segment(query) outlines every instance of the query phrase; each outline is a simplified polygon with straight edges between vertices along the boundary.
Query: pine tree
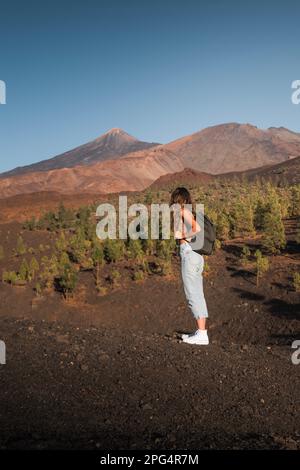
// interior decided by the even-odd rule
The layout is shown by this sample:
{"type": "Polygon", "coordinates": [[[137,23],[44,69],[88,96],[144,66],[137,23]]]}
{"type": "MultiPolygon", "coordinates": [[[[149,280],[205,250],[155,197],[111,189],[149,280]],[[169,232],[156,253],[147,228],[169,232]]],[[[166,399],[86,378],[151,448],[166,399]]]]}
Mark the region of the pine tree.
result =
{"type": "Polygon", "coordinates": [[[294,187],[293,185],[290,191],[290,203],[289,212],[290,216],[299,216],[300,214],[300,185],[295,185],[294,187]]]}
{"type": "Polygon", "coordinates": [[[30,280],[34,279],[35,275],[39,269],[39,264],[35,257],[33,257],[30,262],[29,269],[30,280]]]}
{"type": "Polygon", "coordinates": [[[269,252],[274,254],[280,252],[280,250],[284,248],[286,244],[285,232],[284,225],[281,219],[280,211],[271,211],[265,215],[263,225],[263,235],[262,244],[265,249],[269,252]]]}
{"type": "Polygon", "coordinates": [[[281,213],[281,208],[279,198],[274,188],[270,185],[268,185],[267,190],[267,199],[266,204],[267,210],[264,215],[262,223],[263,237],[262,242],[263,246],[268,252],[272,253],[276,253],[285,247],[286,243],[284,224],[283,223],[281,213]]]}
{"type": "Polygon", "coordinates": [[[134,240],[130,238],[127,245],[127,253],[129,258],[134,259],[138,262],[141,262],[144,256],[144,252],[143,251],[141,242],[139,239],[135,240],[134,240]]]}
{"type": "Polygon", "coordinates": [[[124,253],[124,244],[122,240],[112,240],[108,238],[104,241],[104,244],[103,246],[105,259],[109,262],[115,262],[119,260],[123,257],[124,253]]]}
{"type": "Polygon", "coordinates": [[[96,242],[94,245],[92,252],[92,258],[94,266],[96,270],[95,276],[96,278],[96,286],[99,287],[100,283],[100,267],[103,265],[104,261],[104,254],[103,249],[101,244],[96,242]]]}
{"type": "Polygon", "coordinates": [[[68,243],[65,236],[64,232],[61,232],[59,237],[56,241],[55,243],[55,247],[59,254],[67,250],[68,243]]]}
{"type": "Polygon", "coordinates": [[[222,211],[217,215],[216,225],[217,237],[220,240],[226,240],[229,238],[230,228],[229,216],[222,211]]]}
{"type": "Polygon", "coordinates": [[[269,262],[267,258],[263,256],[260,250],[256,250],[255,254],[256,262],[256,285],[259,286],[259,282],[260,280],[263,276],[269,269],[269,262]]]}
{"type": "Polygon", "coordinates": [[[21,281],[26,281],[30,280],[30,269],[27,260],[24,258],[22,261],[22,262],[19,269],[19,276],[18,276],[21,281]]]}
{"type": "Polygon", "coordinates": [[[62,290],[65,299],[70,293],[71,295],[76,287],[78,279],[78,275],[77,272],[71,264],[65,264],[62,268],[58,280],[58,284],[62,290]]]}
{"type": "Polygon", "coordinates": [[[242,201],[238,201],[234,207],[233,214],[233,224],[234,236],[252,235],[255,233],[254,220],[254,216],[252,207],[249,200],[242,201]]]}

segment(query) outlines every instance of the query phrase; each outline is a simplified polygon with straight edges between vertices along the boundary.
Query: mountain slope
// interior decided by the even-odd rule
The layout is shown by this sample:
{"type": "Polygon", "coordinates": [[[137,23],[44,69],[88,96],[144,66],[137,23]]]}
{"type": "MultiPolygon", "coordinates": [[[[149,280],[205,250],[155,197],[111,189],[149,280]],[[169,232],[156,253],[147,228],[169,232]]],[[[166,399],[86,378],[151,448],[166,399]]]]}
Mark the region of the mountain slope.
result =
{"type": "MultiPolygon", "coordinates": [[[[43,191],[55,191],[65,194],[80,192],[103,193],[125,191],[138,191],[148,186],[161,176],[183,171],[185,167],[203,173],[214,175],[235,172],[243,172],[255,168],[264,168],[284,162],[288,165],[300,156],[300,134],[282,128],[271,128],[263,130],[251,125],[231,123],[208,128],[164,145],[141,142],[119,129],[113,129],[98,139],[52,159],[0,175],[0,194],[2,198],[24,193],[31,193],[43,191]]],[[[189,175],[189,180],[199,177],[189,175]]],[[[287,170],[292,177],[293,170],[287,170]]]]}
{"type": "Polygon", "coordinates": [[[155,179],[164,174],[183,170],[182,164],[179,158],[170,151],[161,146],[145,151],[134,152],[119,160],[111,160],[85,166],[76,166],[72,168],[57,169],[49,171],[43,171],[28,173],[7,178],[0,179],[0,197],[3,198],[19,194],[25,194],[44,191],[56,191],[63,194],[80,193],[107,193],[125,191],[141,190],[150,185],[155,179]]]}
{"type": "Polygon", "coordinates": [[[186,168],[182,171],[173,173],[169,173],[161,176],[150,185],[149,189],[154,190],[167,189],[171,190],[177,186],[183,186],[192,187],[198,185],[202,185],[208,183],[215,177],[207,173],[197,171],[190,168],[186,168]]]}
{"type": "Polygon", "coordinates": [[[229,123],[206,128],[193,134],[174,141],[164,146],[178,155],[181,159],[184,167],[189,167],[196,170],[214,174],[246,170],[270,164],[276,164],[294,157],[300,156],[300,134],[288,130],[284,128],[272,128],[263,130],[248,124],[229,123]]]}
{"type": "Polygon", "coordinates": [[[91,165],[91,164],[117,158],[128,153],[149,148],[159,144],[140,141],[119,128],[114,128],[92,141],[55,157],[36,163],[22,167],[19,167],[4,173],[0,174],[0,178],[4,178],[12,176],[40,171],[47,171],[62,168],[70,168],[79,165],[91,165]]]}
{"type": "Polygon", "coordinates": [[[254,180],[257,178],[268,180],[270,180],[274,183],[280,185],[287,183],[290,184],[300,184],[300,157],[297,157],[284,162],[273,165],[269,165],[262,167],[249,170],[242,172],[236,172],[226,173],[222,175],[218,175],[218,178],[225,178],[229,179],[238,177],[239,178],[245,178],[250,180],[254,180]]]}

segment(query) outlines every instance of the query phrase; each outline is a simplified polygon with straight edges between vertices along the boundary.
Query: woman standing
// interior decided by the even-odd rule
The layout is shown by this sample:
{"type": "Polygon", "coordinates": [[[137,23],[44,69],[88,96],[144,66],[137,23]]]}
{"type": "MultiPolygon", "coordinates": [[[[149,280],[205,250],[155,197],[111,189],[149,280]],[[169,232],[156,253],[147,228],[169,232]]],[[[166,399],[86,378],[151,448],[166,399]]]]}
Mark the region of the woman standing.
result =
{"type": "Polygon", "coordinates": [[[191,208],[192,202],[191,195],[187,189],[183,187],[179,187],[172,192],[170,205],[177,204],[180,209],[180,213],[183,223],[180,230],[174,229],[174,234],[176,239],[180,246],[181,269],[181,273],[184,290],[187,301],[193,315],[196,321],[197,327],[196,331],[191,334],[183,334],[182,339],[184,343],[199,345],[208,345],[209,341],[206,326],[206,319],[208,316],[208,312],[203,290],[203,278],[202,276],[204,264],[203,256],[193,250],[190,242],[192,237],[202,229],[197,222],[192,212],[184,205],[189,205],[191,208]]]}

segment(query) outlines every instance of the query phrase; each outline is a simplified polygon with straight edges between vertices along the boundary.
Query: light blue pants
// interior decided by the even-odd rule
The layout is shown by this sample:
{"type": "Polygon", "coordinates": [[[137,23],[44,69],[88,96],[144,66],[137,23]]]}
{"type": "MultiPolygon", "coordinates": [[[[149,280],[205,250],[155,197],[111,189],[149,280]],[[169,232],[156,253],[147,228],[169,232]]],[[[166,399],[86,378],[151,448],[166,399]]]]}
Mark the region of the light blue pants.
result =
{"type": "Polygon", "coordinates": [[[202,275],[204,264],[203,256],[195,252],[187,242],[180,245],[181,268],[181,272],[184,290],[189,306],[195,319],[198,319],[202,317],[208,317],[208,312],[203,290],[203,279],[202,275]]]}

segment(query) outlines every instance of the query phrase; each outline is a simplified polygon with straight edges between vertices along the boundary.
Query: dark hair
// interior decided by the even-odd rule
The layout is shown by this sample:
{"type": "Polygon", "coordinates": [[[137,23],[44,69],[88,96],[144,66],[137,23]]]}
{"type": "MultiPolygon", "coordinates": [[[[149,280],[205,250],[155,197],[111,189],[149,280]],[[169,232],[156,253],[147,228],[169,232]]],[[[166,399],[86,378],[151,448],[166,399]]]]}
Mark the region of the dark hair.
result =
{"type": "Polygon", "coordinates": [[[185,204],[192,204],[192,199],[189,191],[184,187],[178,187],[172,192],[171,196],[170,205],[176,204],[180,204],[181,206],[185,204]]]}
{"type": "MultiPolygon", "coordinates": [[[[189,191],[184,187],[178,187],[171,193],[170,206],[174,204],[179,204],[182,208],[186,204],[192,205],[192,212],[194,215],[193,205],[191,195],[189,191]]],[[[172,210],[171,215],[171,222],[172,228],[174,231],[174,214],[172,210]]]]}

